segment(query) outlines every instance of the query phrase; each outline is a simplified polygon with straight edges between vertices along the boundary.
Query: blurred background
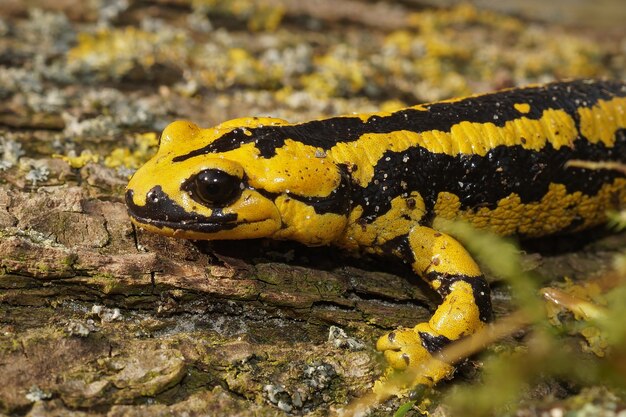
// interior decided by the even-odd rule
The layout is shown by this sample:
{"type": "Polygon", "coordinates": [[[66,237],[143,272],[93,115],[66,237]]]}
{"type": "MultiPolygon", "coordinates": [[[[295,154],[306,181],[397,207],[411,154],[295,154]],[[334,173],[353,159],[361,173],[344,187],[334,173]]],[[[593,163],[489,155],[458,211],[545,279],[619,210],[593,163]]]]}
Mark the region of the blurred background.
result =
{"type": "MultiPolygon", "coordinates": [[[[0,8],[0,124],[9,127],[32,125],[62,129],[65,138],[119,135],[131,131],[160,130],[170,119],[186,117],[206,126],[230,118],[248,115],[270,115],[297,121],[332,114],[392,109],[402,106],[512,86],[576,77],[607,77],[623,79],[626,71],[625,4],[622,0],[596,0],[467,2],[418,0],[390,1],[340,0],[291,1],[287,0],[134,0],[44,1],[2,0],[0,8]]],[[[71,149],[57,149],[64,154],[71,149]]]]}

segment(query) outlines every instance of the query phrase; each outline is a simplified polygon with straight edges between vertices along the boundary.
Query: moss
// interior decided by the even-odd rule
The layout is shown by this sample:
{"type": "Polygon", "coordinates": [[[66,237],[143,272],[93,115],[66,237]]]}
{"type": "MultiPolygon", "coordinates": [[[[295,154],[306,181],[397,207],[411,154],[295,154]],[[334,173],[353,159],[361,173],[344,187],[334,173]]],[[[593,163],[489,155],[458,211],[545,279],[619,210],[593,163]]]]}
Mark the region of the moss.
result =
{"type": "Polygon", "coordinates": [[[62,259],[61,263],[66,269],[70,269],[74,266],[78,259],[78,255],[77,255],[73,253],[71,254],[70,254],[66,257],[62,259]]]}
{"type": "Polygon", "coordinates": [[[285,13],[285,6],[271,2],[252,0],[192,0],[192,5],[195,10],[200,13],[208,11],[212,14],[226,14],[231,15],[246,22],[246,25],[249,30],[255,32],[274,32],[280,25],[285,13]]]}
{"type": "Polygon", "coordinates": [[[76,155],[75,152],[71,152],[67,155],[63,155],[53,154],[52,156],[63,160],[68,163],[71,168],[75,169],[79,169],[83,167],[89,163],[98,163],[100,159],[99,155],[97,155],[88,150],[83,150],[80,155],[76,155]]]}
{"type": "Polygon", "coordinates": [[[67,55],[70,70],[77,73],[90,72],[100,78],[107,79],[111,78],[116,79],[122,78],[136,68],[148,69],[158,63],[177,67],[177,60],[183,52],[184,45],[186,38],[184,32],[151,32],[130,26],[123,28],[104,28],[95,33],[78,33],[77,38],[78,44],[70,50],[67,55]]]}
{"type": "Polygon", "coordinates": [[[134,135],[134,150],[127,148],[115,148],[104,160],[104,165],[110,168],[119,168],[121,167],[133,169],[137,169],[150,158],[152,157],[158,144],[158,135],[154,132],[148,132],[146,133],[134,135]]]}
{"type": "Polygon", "coordinates": [[[35,267],[39,273],[47,274],[51,269],[49,264],[39,262],[35,264],[35,267]]]}
{"type": "MultiPolygon", "coordinates": [[[[615,300],[622,299],[625,290],[621,280],[614,281],[611,289],[604,288],[604,295],[600,295],[598,282],[567,286],[568,293],[587,298],[594,298],[595,309],[603,309],[598,319],[590,320],[585,324],[573,320],[575,314],[559,314],[556,329],[550,327],[539,298],[537,282],[524,272],[514,246],[504,240],[455,225],[452,229],[478,256],[482,262],[507,280],[513,288],[520,312],[528,323],[534,323],[533,331],[527,338],[524,349],[500,349],[497,355],[485,356],[483,372],[485,382],[479,386],[460,386],[452,390],[444,401],[451,406],[454,414],[473,416],[500,414],[521,399],[532,402],[524,388],[529,384],[538,384],[551,378],[574,381],[585,386],[606,385],[615,390],[623,390],[623,370],[614,368],[584,352],[589,349],[602,356],[609,346],[617,351],[623,350],[626,331],[621,317],[624,313],[623,302],[615,304],[608,303],[606,308],[600,307],[601,300],[610,299],[615,295],[615,300]],[[561,328],[565,328],[570,335],[583,335],[590,346],[586,349],[577,348],[576,338],[565,338],[561,328]]],[[[513,326],[508,331],[513,334],[519,329],[513,326]]],[[[553,320],[558,316],[552,313],[553,320]]]]}

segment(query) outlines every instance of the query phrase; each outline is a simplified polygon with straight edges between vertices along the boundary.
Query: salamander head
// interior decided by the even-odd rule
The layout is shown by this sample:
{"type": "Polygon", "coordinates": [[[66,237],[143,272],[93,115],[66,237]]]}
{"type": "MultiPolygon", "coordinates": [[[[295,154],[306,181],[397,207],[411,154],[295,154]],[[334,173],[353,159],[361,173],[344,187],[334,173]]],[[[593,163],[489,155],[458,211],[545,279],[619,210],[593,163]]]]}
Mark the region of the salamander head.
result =
{"type": "Polygon", "coordinates": [[[134,174],[126,189],[126,201],[132,221],[137,225],[150,231],[170,236],[191,239],[244,239],[266,237],[297,240],[310,245],[326,244],[335,239],[345,226],[349,204],[345,176],[340,168],[326,157],[320,157],[319,150],[288,138],[272,157],[261,156],[259,145],[269,133],[288,125],[283,120],[264,118],[246,118],[233,120],[209,129],[201,129],[191,122],[179,121],[172,123],[164,130],[157,154],[134,174]]]}

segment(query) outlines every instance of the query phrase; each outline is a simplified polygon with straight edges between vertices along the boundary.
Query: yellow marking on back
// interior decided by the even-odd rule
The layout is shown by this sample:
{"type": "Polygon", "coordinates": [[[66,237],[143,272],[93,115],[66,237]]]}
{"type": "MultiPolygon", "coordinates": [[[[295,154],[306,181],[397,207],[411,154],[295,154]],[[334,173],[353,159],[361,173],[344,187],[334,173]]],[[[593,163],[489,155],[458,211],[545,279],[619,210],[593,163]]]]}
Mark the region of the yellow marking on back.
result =
{"type": "Polygon", "coordinates": [[[617,97],[610,100],[600,100],[592,107],[583,107],[579,108],[578,112],[580,116],[580,132],[592,143],[596,143],[601,142],[610,147],[614,146],[615,140],[615,132],[620,129],[626,128],[626,98],[621,97],[617,97]]]}
{"type": "Polygon", "coordinates": [[[497,207],[493,209],[485,207],[474,210],[462,210],[459,199],[456,195],[445,192],[440,193],[435,206],[436,218],[432,226],[437,230],[440,219],[460,219],[468,222],[480,229],[488,229],[502,236],[518,234],[528,237],[538,237],[556,233],[566,230],[575,221],[582,220],[571,232],[588,228],[603,223],[606,219],[606,210],[615,209],[616,202],[626,207],[626,179],[618,178],[614,182],[605,184],[600,189],[597,195],[591,197],[580,192],[568,193],[564,185],[551,183],[547,192],[540,201],[524,204],[518,195],[514,193],[498,201],[497,207]]]}
{"type": "Polygon", "coordinates": [[[411,139],[408,131],[398,131],[393,133],[381,134],[365,133],[359,140],[345,143],[338,143],[326,154],[333,160],[338,163],[349,164],[357,167],[356,171],[351,172],[353,178],[360,186],[366,186],[374,175],[374,168],[376,164],[385,152],[389,150],[399,152],[407,149],[412,146],[411,139]]]}
{"type": "Polygon", "coordinates": [[[337,188],[341,180],[340,173],[332,162],[323,156],[318,156],[319,149],[288,138],[284,145],[276,150],[276,155],[268,159],[266,169],[271,169],[272,174],[275,178],[275,185],[261,184],[263,188],[270,192],[288,190],[303,196],[310,196],[325,197],[337,188]]]}
{"type": "Polygon", "coordinates": [[[525,114],[529,113],[531,108],[529,104],[527,103],[515,103],[513,106],[517,111],[523,114],[525,114]]]}
{"type": "MultiPolygon", "coordinates": [[[[406,130],[402,130],[389,133],[374,133],[364,134],[358,141],[335,144],[327,155],[339,163],[356,165],[357,169],[352,175],[358,185],[365,186],[372,180],[375,166],[386,151],[401,152],[415,146],[423,147],[433,153],[441,153],[453,156],[460,154],[473,154],[484,156],[491,149],[500,145],[510,146],[519,145],[526,149],[539,151],[549,142],[556,150],[563,146],[571,146],[578,135],[575,123],[569,114],[562,110],[546,109],[539,120],[522,117],[507,121],[501,128],[491,122],[485,123],[462,121],[452,126],[450,133],[434,130],[418,133],[406,130]]],[[[416,163],[406,159],[407,164],[416,163]]]]}

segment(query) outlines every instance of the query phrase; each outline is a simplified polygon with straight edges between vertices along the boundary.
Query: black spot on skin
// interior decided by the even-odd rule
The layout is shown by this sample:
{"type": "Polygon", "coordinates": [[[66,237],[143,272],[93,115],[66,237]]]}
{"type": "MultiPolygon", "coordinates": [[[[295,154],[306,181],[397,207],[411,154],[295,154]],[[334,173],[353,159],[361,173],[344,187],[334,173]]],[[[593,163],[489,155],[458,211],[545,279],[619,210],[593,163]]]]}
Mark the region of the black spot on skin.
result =
{"type": "MultiPolygon", "coordinates": [[[[409,391],[408,396],[409,400],[414,401],[420,401],[424,398],[424,394],[428,388],[429,389],[432,385],[431,383],[430,385],[424,384],[418,384],[409,391]]],[[[432,381],[432,378],[428,377],[426,378],[432,381]]]]}
{"type": "Polygon", "coordinates": [[[446,337],[442,335],[435,336],[430,334],[426,332],[417,332],[420,337],[422,346],[431,354],[437,352],[441,351],[445,346],[451,343],[451,340],[446,337]]]}
{"type": "Polygon", "coordinates": [[[401,356],[407,366],[411,365],[410,364],[410,358],[408,354],[404,353],[401,356]]]}

